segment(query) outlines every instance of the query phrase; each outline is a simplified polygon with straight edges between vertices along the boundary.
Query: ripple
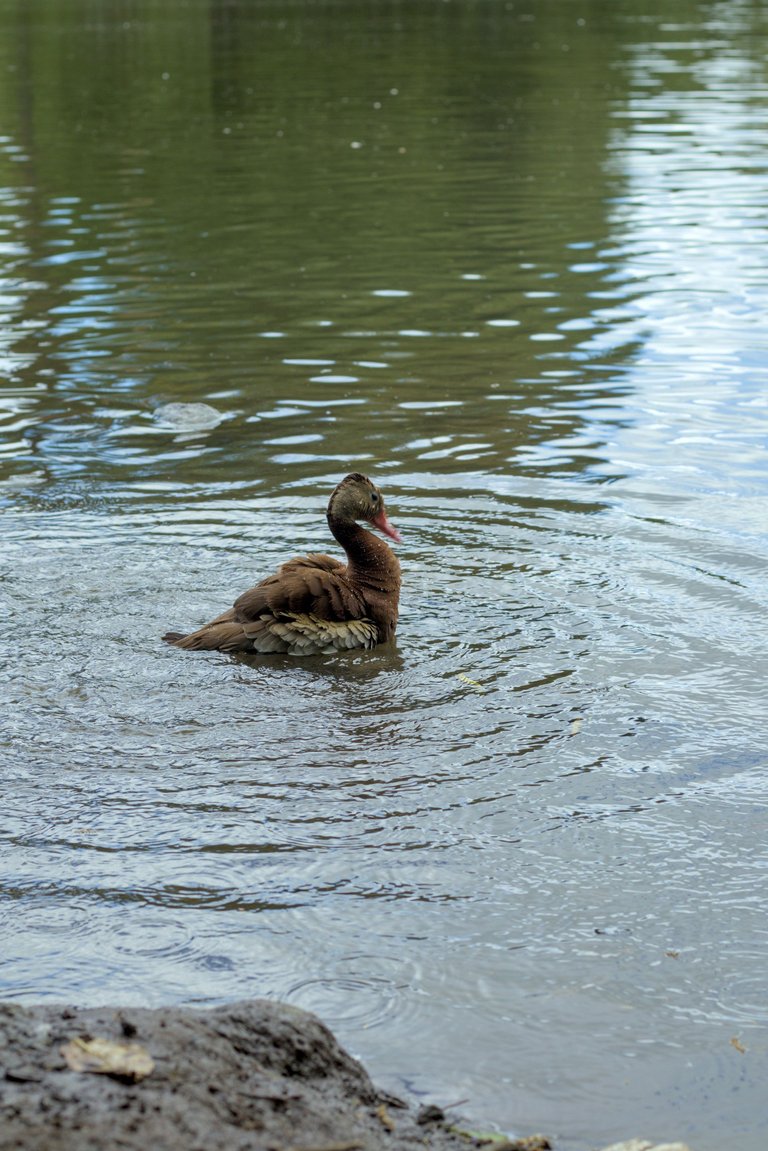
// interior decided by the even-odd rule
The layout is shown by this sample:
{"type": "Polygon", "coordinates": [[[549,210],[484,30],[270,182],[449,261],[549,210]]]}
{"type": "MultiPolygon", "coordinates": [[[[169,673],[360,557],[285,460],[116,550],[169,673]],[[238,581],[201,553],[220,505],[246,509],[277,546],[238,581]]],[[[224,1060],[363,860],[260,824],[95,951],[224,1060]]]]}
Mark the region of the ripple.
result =
{"type": "Polygon", "coordinates": [[[400,401],[398,406],[406,410],[414,410],[416,411],[455,407],[459,407],[463,406],[464,401],[460,400],[432,400],[430,401],[400,401]]]}
{"type": "Polygon", "coordinates": [[[349,375],[325,373],[317,376],[310,377],[310,382],[320,383],[349,384],[358,382],[359,377],[349,375]]]}
{"type": "Polygon", "coordinates": [[[283,363],[291,365],[304,366],[331,366],[336,362],[332,359],[312,358],[307,357],[305,358],[284,358],[283,363]]]}
{"type": "Polygon", "coordinates": [[[340,1029],[368,1030],[403,1019],[407,1013],[407,986],[385,977],[371,974],[382,965],[379,957],[365,955],[355,959],[340,960],[337,965],[337,973],[320,978],[302,980],[290,986],[284,996],[285,1001],[320,1015],[331,1028],[340,1029]]]}

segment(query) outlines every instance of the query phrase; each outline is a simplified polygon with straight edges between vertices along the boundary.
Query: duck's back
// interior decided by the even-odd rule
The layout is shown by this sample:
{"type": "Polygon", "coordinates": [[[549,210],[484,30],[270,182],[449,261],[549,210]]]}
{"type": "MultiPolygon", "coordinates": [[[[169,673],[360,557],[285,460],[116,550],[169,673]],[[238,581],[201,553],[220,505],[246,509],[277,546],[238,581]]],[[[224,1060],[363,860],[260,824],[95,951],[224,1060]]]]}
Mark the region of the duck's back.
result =
{"type": "Polygon", "coordinates": [[[192,650],[250,651],[262,653],[285,653],[307,655],[357,648],[371,648],[379,641],[379,628],[369,615],[364,595],[349,580],[346,565],[327,555],[318,554],[290,559],[277,571],[241,595],[232,608],[190,635],[168,638],[177,647],[192,650]]]}
{"type": "Polygon", "coordinates": [[[235,617],[245,621],[255,618],[266,610],[277,614],[285,612],[313,613],[325,619],[338,621],[348,618],[362,618],[365,614],[364,600],[349,580],[346,565],[327,555],[316,554],[303,557],[296,557],[281,565],[278,571],[241,595],[234,603],[235,617]]]}

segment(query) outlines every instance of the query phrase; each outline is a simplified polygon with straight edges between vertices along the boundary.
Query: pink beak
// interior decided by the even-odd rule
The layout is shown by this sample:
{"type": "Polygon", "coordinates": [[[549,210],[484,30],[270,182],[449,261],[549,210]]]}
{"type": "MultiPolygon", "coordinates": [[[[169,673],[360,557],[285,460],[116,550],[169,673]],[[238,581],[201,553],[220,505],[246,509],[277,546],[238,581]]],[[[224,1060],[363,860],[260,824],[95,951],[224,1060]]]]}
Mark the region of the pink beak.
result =
{"type": "Polygon", "coordinates": [[[400,534],[397,529],[392,526],[387,517],[383,509],[376,516],[371,518],[369,522],[384,534],[397,542],[402,542],[400,534]]]}

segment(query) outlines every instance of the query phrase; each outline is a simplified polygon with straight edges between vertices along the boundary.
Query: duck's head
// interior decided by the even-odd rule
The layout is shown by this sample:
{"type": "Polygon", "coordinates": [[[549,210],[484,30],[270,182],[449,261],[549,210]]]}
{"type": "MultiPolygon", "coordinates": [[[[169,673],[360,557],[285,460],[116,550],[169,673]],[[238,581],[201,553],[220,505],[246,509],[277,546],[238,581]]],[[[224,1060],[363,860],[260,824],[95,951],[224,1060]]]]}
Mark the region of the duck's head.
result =
{"type": "Polygon", "coordinates": [[[330,498],[327,512],[328,518],[346,521],[364,521],[369,523],[394,541],[401,542],[401,536],[388,520],[381,491],[369,478],[359,473],[351,473],[342,480],[334,490],[330,498]]]}

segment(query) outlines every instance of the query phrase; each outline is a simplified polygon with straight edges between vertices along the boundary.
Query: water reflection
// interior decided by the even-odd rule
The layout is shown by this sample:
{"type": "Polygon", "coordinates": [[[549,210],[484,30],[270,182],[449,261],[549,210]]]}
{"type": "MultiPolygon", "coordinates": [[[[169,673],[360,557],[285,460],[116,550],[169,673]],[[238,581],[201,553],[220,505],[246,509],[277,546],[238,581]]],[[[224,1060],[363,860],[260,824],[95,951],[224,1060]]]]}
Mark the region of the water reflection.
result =
{"type": "MultiPolygon", "coordinates": [[[[78,138],[78,148],[94,152],[87,196],[59,195],[44,206],[36,194],[30,234],[31,265],[44,270],[58,299],[46,312],[48,359],[55,387],[91,416],[99,393],[119,389],[135,397],[134,418],[97,426],[97,449],[72,425],[75,450],[38,434],[35,447],[55,474],[64,476],[76,466],[108,481],[103,438],[109,442],[109,466],[155,467],[156,443],[141,454],[136,438],[146,406],[158,399],[187,402],[211,399],[211,373],[250,412],[254,398],[278,398],[286,385],[270,345],[289,340],[292,354],[280,356],[306,397],[315,383],[333,403],[352,393],[369,406],[364,421],[334,418],[335,427],[313,425],[311,433],[326,441],[319,452],[251,454],[253,472],[309,467],[322,460],[383,459],[380,449],[366,450],[367,431],[389,415],[383,406],[393,394],[420,402],[428,392],[471,406],[472,431],[434,444],[435,458],[453,469],[458,459],[495,469],[519,458],[498,440],[498,409],[478,396],[478,364],[486,397],[517,375],[540,392],[542,345],[572,345],[573,295],[560,287],[561,270],[542,246],[558,210],[550,197],[540,224],[527,213],[525,234],[512,224],[504,199],[478,198],[455,164],[429,162],[455,128],[459,148],[471,151],[478,181],[488,172],[506,172],[508,135],[522,144],[511,185],[543,177],[558,198],[597,145],[563,153],[568,170],[553,171],[549,157],[528,147],[530,126],[564,137],[567,129],[534,94],[525,118],[500,114],[503,106],[520,104],[504,73],[488,73],[489,117],[475,123],[478,102],[470,69],[458,94],[452,72],[451,114],[434,118],[435,130],[410,151],[408,143],[386,145],[399,123],[410,141],[418,107],[418,88],[388,84],[385,97],[368,104],[338,90],[336,71],[317,60],[313,37],[326,35],[319,13],[302,12],[303,34],[286,38],[286,23],[265,21],[245,5],[211,6],[211,42],[203,4],[192,7],[184,41],[212,53],[214,81],[210,94],[215,119],[194,140],[195,178],[187,179],[194,141],[182,130],[174,159],[185,197],[170,199],[152,147],[132,147],[142,163],[133,169],[114,164],[114,146],[104,154],[104,126],[131,140],[144,122],[144,106],[127,109],[99,91],[107,73],[96,69],[86,84],[105,121],[78,138]],[[302,105],[304,120],[297,120],[271,50],[278,47],[290,56],[311,54],[325,102],[302,105]],[[415,201],[402,195],[411,182],[445,207],[397,234],[391,223],[415,201]],[[306,149],[322,135],[327,141],[323,162],[307,169],[306,149]],[[348,190],[344,213],[328,217],[338,179],[348,190]],[[276,196],[264,176],[274,161],[288,195],[276,196]],[[312,223],[296,252],[296,218],[312,223]],[[286,187],[286,174],[299,164],[303,179],[286,187]],[[366,139],[359,159],[345,137],[366,139]],[[130,451],[108,441],[129,431],[130,451]],[[356,126],[365,118],[381,142],[356,126]],[[401,247],[406,234],[409,250],[405,276],[401,247]],[[218,206],[215,222],[207,216],[211,195],[218,206]],[[249,210],[247,225],[241,212],[247,187],[249,210]],[[306,370],[323,360],[320,374],[306,370]]],[[[525,50],[514,21],[481,6],[473,9],[469,46],[488,71],[488,44],[501,35],[516,57],[525,50]]],[[[118,41],[129,53],[117,64],[119,77],[139,68],[143,25],[102,20],[87,29],[113,64],[118,41]]],[[[169,118],[179,89],[189,93],[190,69],[172,63],[146,82],[169,118]]],[[[28,129],[27,153],[40,164],[48,101],[60,95],[42,82],[34,87],[40,110],[28,129]]],[[[568,244],[595,244],[595,220],[578,200],[569,206],[568,244]],[[571,228],[592,238],[572,240],[571,228]]],[[[434,82],[443,87],[453,12],[436,28],[427,20],[437,51],[432,64],[434,82]]],[[[219,472],[226,466],[220,446],[211,440],[198,446],[219,472]]],[[[548,436],[522,409],[527,447],[548,436]]],[[[70,95],[62,114],[81,117],[84,107],[70,95]]],[[[244,428],[229,459],[236,467],[246,442],[244,428]]],[[[603,268],[580,263],[578,275],[599,278],[603,268]]],[[[56,143],[64,161],[71,159],[67,136],[56,143]]],[[[349,72],[344,84],[359,85],[363,76],[349,72]]],[[[165,457],[183,467],[185,453],[165,457]]]]}
{"type": "MultiPolygon", "coordinates": [[[[650,474],[655,488],[661,470],[674,467],[676,489],[716,494],[744,489],[762,472],[764,361],[756,347],[752,316],[765,305],[766,275],[753,254],[766,233],[761,208],[765,184],[755,110],[765,97],[765,81],[742,44],[716,38],[695,43],[669,41],[635,53],[630,65],[638,94],[626,110],[626,126],[616,131],[612,152],[628,179],[627,195],[615,208],[621,244],[618,253],[637,288],[629,301],[628,322],[645,332],[631,381],[646,419],[625,428],[616,449],[634,473],[650,474]],[[690,74],[690,84],[675,88],[656,88],[658,77],[673,69],[677,75],[690,74]]],[[[736,13],[718,28],[730,27],[736,13]]],[[[739,518],[750,511],[740,505],[739,518]]]]}

